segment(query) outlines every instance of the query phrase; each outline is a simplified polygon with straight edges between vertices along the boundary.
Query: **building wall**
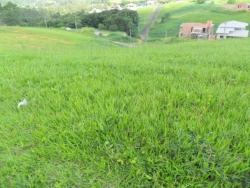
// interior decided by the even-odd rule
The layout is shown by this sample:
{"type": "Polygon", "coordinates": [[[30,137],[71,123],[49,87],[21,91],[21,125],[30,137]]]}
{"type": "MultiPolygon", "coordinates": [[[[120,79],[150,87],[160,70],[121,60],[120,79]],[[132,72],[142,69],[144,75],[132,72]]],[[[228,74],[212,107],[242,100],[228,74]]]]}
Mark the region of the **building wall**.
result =
{"type": "Polygon", "coordinates": [[[204,28],[207,30],[204,32],[200,32],[201,35],[208,35],[207,38],[209,38],[209,39],[213,37],[213,33],[214,27],[212,23],[213,22],[209,22],[205,24],[203,23],[188,23],[181,25],[179,35],[179,37],[186,38],[191,38],[192,36],[192,28],[197,27],[204,28]]]}
{"type": "Polygon", "coordinates": [[[247,3],[238,3],[240,4],[236,4],[236,9],[241,10],[243,10],[250,11],[250,2],[249,4],[247,3]]]}

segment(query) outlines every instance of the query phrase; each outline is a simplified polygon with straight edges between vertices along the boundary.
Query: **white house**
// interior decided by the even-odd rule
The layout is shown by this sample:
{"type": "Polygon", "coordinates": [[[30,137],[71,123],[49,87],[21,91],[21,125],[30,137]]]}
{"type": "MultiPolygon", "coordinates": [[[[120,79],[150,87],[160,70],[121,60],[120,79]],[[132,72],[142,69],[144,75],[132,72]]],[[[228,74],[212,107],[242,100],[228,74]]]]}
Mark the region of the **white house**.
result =
{"type": "Polygon", "coordinates": [[[147,6],[152,6],[157,5],[158,1],[156,0],[148,0],[147,2],[147,6]]]}
{"type": "Polygon", "coordinates": [[[65,30],[67,31],[71,31],[73,30],[69,27],[66,27],[65,30]]]}
{"type": "Polygon", "coordinates": [[[95,8],[94,8],[88,12],[91,14],[95,13],[99,13],[103,12],[103,10],[95,8]]]}
{"type": "Polygon", "coordinates": [[[130,3],[126,5],[126,7],[127,9],[136,11],[138,8],[137,4],[133,3],[130,3]]]}
{"type": "Polygon", "coordinates": [[[247,28],[249,24],[247,23],[236,21],[228,21],[219,25],[218,30],[217,28],[216,35],[217,39],[232,38],[245,38],[249,36],[249,30],[247,28]]]}
{"type": "Polygon", "coordinates": [[[118,4],[115,4],[111,6],[110,9],[111,10],[123,10],[122,6],[118,4]]]}

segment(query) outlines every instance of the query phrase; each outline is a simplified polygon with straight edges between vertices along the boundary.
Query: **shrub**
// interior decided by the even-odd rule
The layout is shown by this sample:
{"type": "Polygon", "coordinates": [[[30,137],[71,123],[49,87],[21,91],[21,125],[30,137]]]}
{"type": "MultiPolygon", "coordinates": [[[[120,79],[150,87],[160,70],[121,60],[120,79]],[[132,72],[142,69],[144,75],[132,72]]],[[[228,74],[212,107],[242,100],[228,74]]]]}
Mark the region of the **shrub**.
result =
{"type": "Polygon", "coordinates": [[[118,11],[120,10],[111,10],[109,11],[105,11],[100,13],[90,14],[89,14],[85,16],[81,19],[81,23],[84,27],[85,26],[93,27],[101,29],[107,29],[113,31],[121,31],[125,32],[129,35],[133,36],[133,37],[137,36],[138,32],[139,18],[138,14],[136,11],[126,10],[118,11]]]}
{"type": "Polygon", "coordinates": [[[116,25],[110,25],[109,28],[110,31],[117,31],[118,30],[118,26],[116,25]]]}
{"type": "Polygon", "coordinates": [[[170,13],[166,13],[162,16],[161,20],[161,24],[162,23],[168,22],[167,21],[170,17],[170,13]]]}
{"type": "Polygon", "coordinates": [[[231,4],[235,4],[236,2],[236,0],[228,0],[228,2],[226,3],[231,4]]]}
{"type": "Polygon", "coordinates": [[[197,3],[199,4],[203,4],[207,1],[205,0],[197,0],[197,3]]]}
{"type": "Polygon", "coordinates": [[[105,30],[106,28],[104,24],[100,23],[99,25],[98,23],[98,29],[101,30],[105,30]]]}

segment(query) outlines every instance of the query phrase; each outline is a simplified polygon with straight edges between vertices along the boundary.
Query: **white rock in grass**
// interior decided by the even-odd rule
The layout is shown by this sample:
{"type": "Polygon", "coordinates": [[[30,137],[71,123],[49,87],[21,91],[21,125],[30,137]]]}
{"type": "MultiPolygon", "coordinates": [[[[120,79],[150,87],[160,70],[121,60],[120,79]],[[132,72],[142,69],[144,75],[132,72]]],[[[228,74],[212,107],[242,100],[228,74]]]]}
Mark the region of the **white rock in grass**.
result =
{"type": "Polygon", "coordinates": [[[102,36],[102,32],[101,32],[97,30],[94,32],[95,35],[99,37],[102,36]]]}
{"type": "Polygon", "coordinates": [[[22,100],[22,101],[18,103],[18,108],[24,107],[28,105],[28,101],[25,99],[22,100]]]}

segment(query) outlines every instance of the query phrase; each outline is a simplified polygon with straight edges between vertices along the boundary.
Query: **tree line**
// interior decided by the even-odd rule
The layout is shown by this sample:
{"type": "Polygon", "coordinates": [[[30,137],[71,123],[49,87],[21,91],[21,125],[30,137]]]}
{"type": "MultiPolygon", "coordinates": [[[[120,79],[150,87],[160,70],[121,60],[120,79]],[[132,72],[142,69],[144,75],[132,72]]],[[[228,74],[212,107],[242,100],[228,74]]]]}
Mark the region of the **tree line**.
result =
{"type": "Polygon", "coordinates": [[[125,10],[110,10],[98,13],[89,14],[83,11],[65,14],[57,13],[52,13],[43,9],[36,9],[24,7],[20,7],[13,3],[9,2],[3,6],[0,3],[0,25],[17,26],[45,27],[52,27],[56,28],[67,27],[74,29],[77,29],[83,27],[92,27],[97,28],[103,30],[118,31],[122,31],[126,32],[130,36],[136,37],[138,33],[139,17],[137,11],[125,10]]]}

